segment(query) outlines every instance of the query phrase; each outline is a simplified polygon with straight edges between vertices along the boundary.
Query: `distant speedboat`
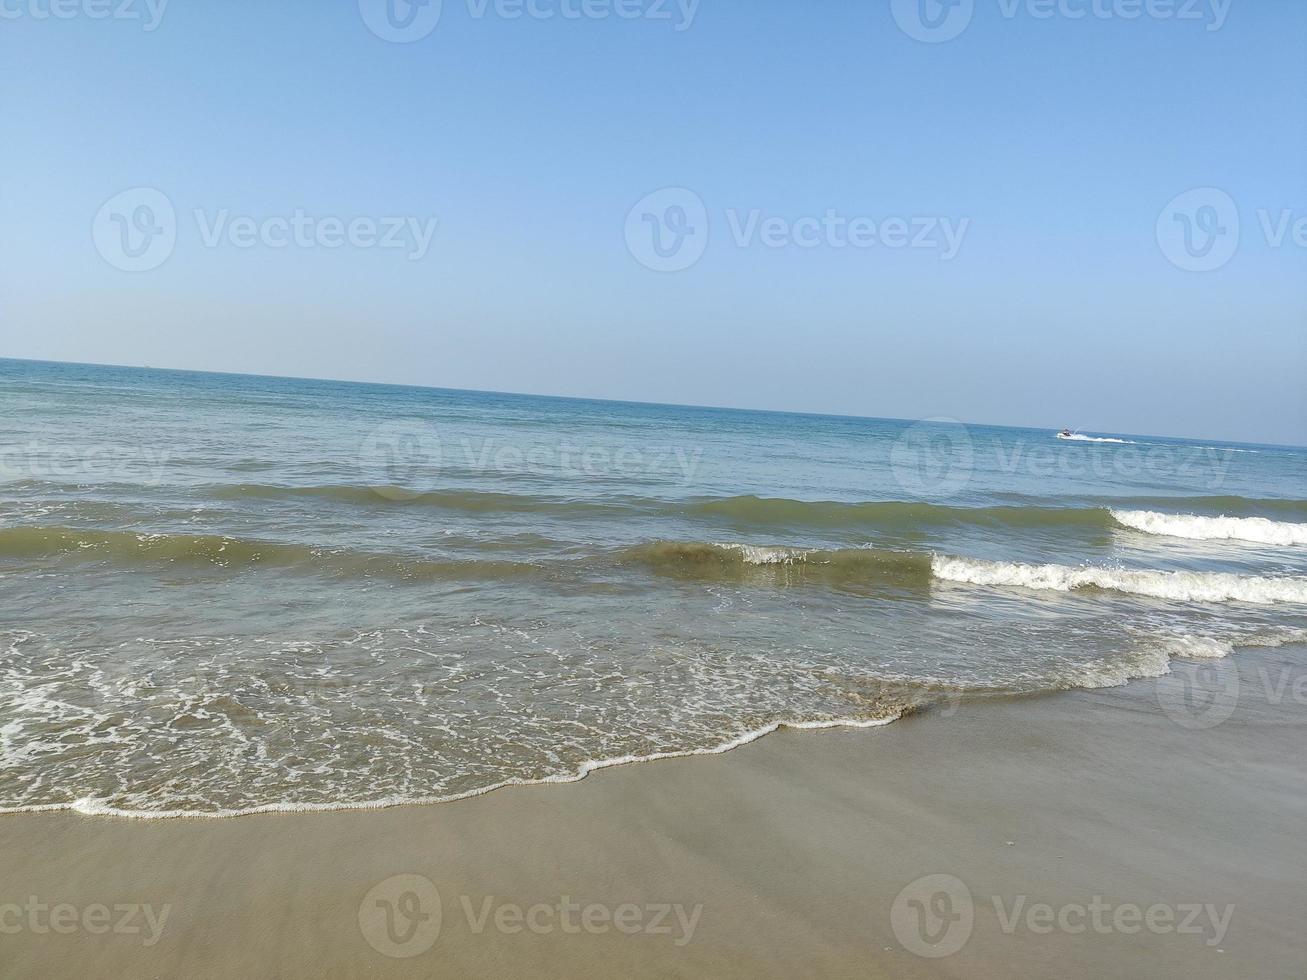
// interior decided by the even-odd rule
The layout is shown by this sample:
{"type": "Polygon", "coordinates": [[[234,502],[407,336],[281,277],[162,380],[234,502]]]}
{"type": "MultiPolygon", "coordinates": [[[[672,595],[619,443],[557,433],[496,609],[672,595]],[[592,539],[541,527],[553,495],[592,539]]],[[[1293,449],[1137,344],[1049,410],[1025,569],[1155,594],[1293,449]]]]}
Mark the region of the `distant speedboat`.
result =
{"type": "Polygon", "coordinates": [[[1099,444],[1134,444],[1131,440],[1114,437],[1086,435],[1069,429],[1063,429],[1055,434],[1057,439],[1099,444]]]}

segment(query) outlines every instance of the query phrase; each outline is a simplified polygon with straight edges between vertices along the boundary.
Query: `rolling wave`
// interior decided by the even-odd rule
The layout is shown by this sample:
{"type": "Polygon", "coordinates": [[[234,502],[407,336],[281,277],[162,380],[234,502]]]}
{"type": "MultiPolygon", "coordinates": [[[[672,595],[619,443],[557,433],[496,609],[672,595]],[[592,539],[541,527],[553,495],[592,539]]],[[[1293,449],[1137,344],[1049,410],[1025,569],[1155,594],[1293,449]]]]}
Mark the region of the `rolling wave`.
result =
{"type": "MultiPolygon", "coordinates": [[[[1021,496],[1012,504],[985,506],[957,506],[934,502],[894,500],[845,501],[796,499],[750,495],[702,497],[680,500],[625,495],[589,498],[469,489],[414,490],[402,487],[341,484],[299,486],[242,483],[209,485],[196,491],[203,498],[237,502],[252,500],[320,501],[364,508],[414,507],[480,514],[534,514],[567,518],[623,519],[635,514],[755,527],[904,531],[931,528],[970,527],[1038,529],[1065,527],[1108,530],[1125,523],[1119,515],[1155,510],[1195,512],[1194,517],[1307,517],[1307,500],[1256,498],[1227,495],[1176,497],[1085,497],[1079,506],[1057,506],[1029,502],[1021,496]]],[[[60,485],[31,479],[8,485],[13,489],[40,493],[60,485]]],[[[1271,542],[1259,531],[1250,540],[1271,542]]]]}
{"type": "Polygon", "coordinates": [[[627,550],[626,555],[658,570],[692,577],[737,576],[749,569],[794,569],[802,575],[925,586],[934,580],[986,586],[1005,586],[1065,592],[1089,588],[1184,602],[1307,603],[1307,578],[1254,576],[1226,573],[1026,564],[867,548],[841,549],[806,549],[726,543],[684,542],[655,542],[627,550]]]}
{"type": "Polygon", "coordinates": [[[1213,517],[1185,514],[1172,514],[1135,510],[1111,510],[1111,516],[1119,524],[1145,533],[1197,540],[1238,540],[1277,546],[1307,545],[1307,523],[1280,522],[1258,517],[1213,517]]]}
{"type": "Polygon", "coordinates": [[[641,565],[658,573],[698,579],[739,578],[767,569],[805,578],[894,584],[906,587],[927,587],[932,580],[1066,592],[1086,587],[1185,602],[1307,603],[1307,578],[1254,576],[1230,573],[1155,570],[992,561],[919,552],[866,547],[825,549],[691,541],[653,541],[608,553],[548,561],[440,559],[380,552],[365,552],[211,535],[167,534],[35,526],[0,528],[0,557],[50,557],[130,566],[182,564],[237,571],[262,567],[286,568],[341,577],[376,577],[403,580],[505,580],[536,577],[546,579],[621,565],[641,565]]]}
{"type": "Polygon", "coordinates": [[[966,507],[911,501],[810,501],[749,495],[699,498],[681,501],[627,496],[584,500],[538,495],[475,490],[440,490],[418,491],[389,486],[324,485],[299,487],[252,484],[213,486],[208,493],[222,500],[265,499],[277,500],[320,499],[359,506],[419,506],[478,513],[551,513],[561,516],[609,516],[620,519],[636,511],[667,517],[694,517],[760,526],[911,529],[916,527],[967,525],[1030,527],[1080,526],[1108,528],[1112,523],[1103,509],[1020,506],[966,507]]]}
{"type": "MultiPolygon", "coordinates": [[[[551,513],[561,517],[588,516],[622,518],[636,511],[655,516],[698,518],[759,527],[797,527],[843,529],[913,530],[917,528],[963,526],[1030,528],[1077,527],[1106,530],[1121,524],[1132,526],[1122,515],[1134,515],[1152,507],[1206,511],[1212,516],[1307,515],[1307,500],[1259,499],[1232,496],[1128,498],[1085,507],[1064,507],[1022,504],[972,507],[917,501],[814,501],[750,495],[699,498],[683,501],[636,497],[599,498],[590,500],[476,490],[442,490],[414,491],[398,487],[335,485],[301,487],[241,484],[213,487],[209,492],[220,500],[317,498],[360,506],[420,506],[476,513],[551,513]]],[[[1247,538],[1268,543],[1287,543],[1273,535],[1247,538]]],[[[1249,524],[1244,528],[1257,536],[1266,533],[1249,524]]]]}
{"type": "Polygon", "coordinates": [[[297,569],[343,577],[374,577],[406,580],[441,579],[505,579],[546,575],[550,570],[540,564],[497,560],[431,560],[400,555],[331,549],[296,543],[267,542],[226,536],[149,533],[56,527],[29,526],[0,528],[0,557],[65,558],[127,566],[170,565],[213,566],[233,571],[261,567],[297,569]]]}
{"type": "Polygon", "coordinates": [[[1276,498],[1253,498],[1231,495],[1212,495],[1183,497],[1145,496],[1114,498],[1087,498],[1109,509],[1144,510],[1161,507],[1171,510],[1205,511],[1214,516],[1307,516],[1307,500],[1276,498]]]}
{"type": "Polygon", "coordinates": [[[209,492],[214,498],[226,500],[262,499],[275,500],[303,498],[325,500],[359,506],[385,506],[400,505],[421,506],[478,513],[509,512],[533,513],[555,511],[565,514],[578,514],[612,509],[612,504],[515,493],[468,490],[438,490],[418,491],[396,486],[321,485],[317,486],[286,486],[255,484],[237,484],[212,487],[209,492]]]}
{"type": "Polygon", "coordinates": [[[938,580],[986,586],[1004,586],[1064,592],[1092,588],[1154,598],[1186,602],[1307,603],[1307,578],[1250,576],[1230,573],[1111,568],[1095,566],[1074,567],[1054,564],[1043,565],[936,556],[932,559],[932,573],[938,580]]]}
{"type": "Polygon", "coordinates": [[[625,549],[621,554],[623,561],[645,565],[657,573],[697,579],[757,579],[760,573],[781,574],[788,581],[805,578],[892,584],[907,587],[927,587],[931,579],[930,556],[924,553],[866,548],[830,549],[799,549],[787,547],[724,543],[656,541],[625,549]]]}
{"type": "Polygon", "coordinates": [[[970,525],[1033,528],[1067,526],[1106,528],[1111,526],[1107,511],[1097,508],[1068,508],[1037,506],[962,507],[922,502],[898,501],[843,502],[833,501],[805,501],[782,498],[765,498],[748,495],[700,500],[689,505],[691,513],[743,523],[760,525],[844,528],[913,529],[918,527],[970,525]]]}

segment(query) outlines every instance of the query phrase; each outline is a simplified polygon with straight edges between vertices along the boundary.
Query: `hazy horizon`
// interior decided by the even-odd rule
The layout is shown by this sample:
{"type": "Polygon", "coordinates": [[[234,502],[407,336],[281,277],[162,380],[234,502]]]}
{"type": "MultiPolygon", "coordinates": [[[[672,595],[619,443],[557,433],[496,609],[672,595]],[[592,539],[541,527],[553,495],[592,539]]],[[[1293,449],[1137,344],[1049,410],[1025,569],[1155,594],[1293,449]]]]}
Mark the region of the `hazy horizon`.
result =
{"type": "Polygon", "coordinates": [[[1307,5],[1295,2],[1095,5],[998,0],[944,4],[900,2],[816,10],[766,1],[746,6],[636,0],[613,2],[356,0],[341,6],[159,3],[116,6],[123,15],[37,17],[39,5],[17,6],[0,33],[8,155],[20,163],[0,201],[5,286],[0,295],[0,350],[15,357],[246,373],[868,417],[984,419],[1007,425],[1146,433],[1268,444],[1307,444],[1307,225],[1301,161],[1307,157],[1307,94],[1299,76],[1307,5]],[[944,17],[939,26],[912,20],[929,7],[944,17]]]}
{"type": "Polygon", "coordinates": [[[556,392],[471,388],[450,385],[411,383],[355,378],[327,377],[242,371],[221,371],[198,368],[153,365],[51,360],[40,358],[19,358],[0,355],[0,359],[18,363],[57,364],[84,367],[156,371],[168,373],[203,374],[291,381],[308,381],[337,384],[408,388],[423,390],[499,395],[511,397],[539,398],[621,404],[633,404],[671,408],[839,418],[880,422],[907,422],[936,421],[977,427],[1027,429],[1034,431],[1059,430],[1065,427],[1090,434],[1145,437],[1191,441],[1207,440],[1237,445],[1297,449],[1307,448],[1300,444],[1258,442],[1224,439],[1202,434],[1194,436],[1138,430],[1108,430],[1050,423],[1029,425],[970,418],[935,417],[924,419],[892,415],[863,415],[840,412],[803,411],[748,405],[688,403],[600,397],[556,392]]]}

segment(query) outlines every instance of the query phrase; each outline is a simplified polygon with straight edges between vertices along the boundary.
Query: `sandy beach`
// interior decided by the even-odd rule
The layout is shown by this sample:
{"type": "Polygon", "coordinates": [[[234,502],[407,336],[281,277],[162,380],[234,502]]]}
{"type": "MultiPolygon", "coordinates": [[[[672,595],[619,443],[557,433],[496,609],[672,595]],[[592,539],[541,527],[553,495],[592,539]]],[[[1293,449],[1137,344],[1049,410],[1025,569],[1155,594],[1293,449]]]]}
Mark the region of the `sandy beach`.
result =
{"type": "Polygon", "coordinates": [[[867,4],[703,4],[696,0],[357,0],[330,5],[101,0],[0,0],[7,161],[0,325],[0,980],[530,980],[877,980],[1307,980],[1307,188],[1303,168],[1305,0],[896,0],[867,4]]]}
{"type": "Polygon", "coordinates": [[[1189,669],[1124,687],[1000,701],[927,712],[875,731],[780,732],[730,753],[615,768],[570,785],[511,788],[463,802],[375,811],[144,821],[56,813],[5,816],[0,822],[0,975],[7,977],[641,976],[1002,977],[1008,976],[1301,977],[1307,969],[1307,880],[1304,649],[1244,650],[1198,678],[1227,692],[1237,669],[1238,698],[1185,693],[1189,669]]]}

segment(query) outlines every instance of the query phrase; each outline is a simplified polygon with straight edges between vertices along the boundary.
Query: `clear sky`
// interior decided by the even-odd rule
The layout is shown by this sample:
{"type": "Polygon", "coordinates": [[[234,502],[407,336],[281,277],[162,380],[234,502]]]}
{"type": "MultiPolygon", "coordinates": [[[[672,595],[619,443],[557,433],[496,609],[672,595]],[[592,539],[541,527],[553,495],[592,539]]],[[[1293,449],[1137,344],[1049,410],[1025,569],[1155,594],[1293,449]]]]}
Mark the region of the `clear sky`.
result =
{"type": "Polygon", "coordinates": [[[840,2],[736,0],[454,0],[412,9],[402,0],[282,0],[53,0],[66,16],[48,16],[51,0],[0,0],[0,71],[4,169],[0,187],[0,355],[877,416],[917,417],[1307,444],[1307,228],[1292,225],[1307,218],[1307,5],[1299,0],[996,0],[840,2]],[[394,248],[368,239],[366,223],[340,248],[330,221],[405,219],[394,248]],[[174,211],[169,239],[158,198],[116,194],[149,187],[174,211]]]}

